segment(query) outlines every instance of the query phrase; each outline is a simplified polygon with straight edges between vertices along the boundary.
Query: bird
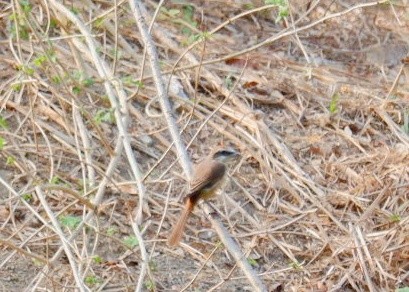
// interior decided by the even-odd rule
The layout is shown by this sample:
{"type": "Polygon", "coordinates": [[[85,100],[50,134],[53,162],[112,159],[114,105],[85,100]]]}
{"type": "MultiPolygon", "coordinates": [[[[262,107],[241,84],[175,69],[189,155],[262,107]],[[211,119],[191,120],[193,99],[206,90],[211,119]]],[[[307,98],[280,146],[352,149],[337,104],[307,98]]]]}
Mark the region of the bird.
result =
{"type": "Polygon", "coordinates": [[[194,172],[193,177],[190,183],[190,189],[188,193],[184,198],[185,204],[179,218],[168,239],[168,246],[177,246],[181,239],[189,216],[200,199],[207,200],[215,196],[217,191],[223,184],[225,180],[227,167],[226,165],[237,158],[240,154],[232,148],[218,148],[213,151],[204,159],[201,162],[194,166],[194,172]]]}

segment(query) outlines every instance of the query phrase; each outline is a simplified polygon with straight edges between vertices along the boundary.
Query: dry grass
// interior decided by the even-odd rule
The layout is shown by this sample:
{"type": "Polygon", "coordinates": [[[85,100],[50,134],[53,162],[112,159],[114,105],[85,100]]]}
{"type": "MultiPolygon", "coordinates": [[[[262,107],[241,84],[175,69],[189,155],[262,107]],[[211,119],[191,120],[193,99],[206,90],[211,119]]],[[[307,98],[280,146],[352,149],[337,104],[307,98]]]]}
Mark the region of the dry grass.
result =
{"type": "MultiPolygon", "coordinates": [[[[409,3],[405,0],[381,4],[364,1],[300,1],[292,1],[289,16],[278,21],[278,8],[257,6],[258,1],[242,3],[215,1],[195,1],[190,5],[166,3],[158,13],[152,31],[162,70],[167,81],[173,71],[169,91],[176,121],[192,159],[196,161],[217,144],[231,144],[240,149],[243,157],[230,173],[231,179],[223,194],[213,204],[220,219],[240,245],[249,262],[270,291],[388,291],[409,286],[409,113],[409,69],[400,61],[407,55],[409,34],[409,3]]],[[[251,287],[236,262],[219,242],[205,214],[198,209],[191,218],[181,247],[172,250],[166,246],[166,238],[178,215],[187,183],[158,101],[152,70],[147,61],[141,36],[127,2],[119,2],[64,1],[64,5],[79,18],[77,26],[55,7],[54,1],[2,1],[1,5],[0,78],[0,225],[0,286],[5,290],[64,290],[127,291],[143,285],[143,290],[251,291],[251,287]],[[93,32],[88,37],[96,46],[95,52],[78,25],[93,32]]],[[[149,22],[157,7],[154,2],[146,2],[146,15],[149,22]]]]}

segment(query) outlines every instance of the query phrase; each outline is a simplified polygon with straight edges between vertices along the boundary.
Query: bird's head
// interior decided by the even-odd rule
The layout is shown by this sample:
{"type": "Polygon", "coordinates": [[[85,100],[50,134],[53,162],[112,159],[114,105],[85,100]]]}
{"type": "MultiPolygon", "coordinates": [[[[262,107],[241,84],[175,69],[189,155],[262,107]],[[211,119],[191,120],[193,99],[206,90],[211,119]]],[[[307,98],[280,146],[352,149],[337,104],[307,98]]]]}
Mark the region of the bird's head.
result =
{"type": "Polygon", "coordinates": [[[234,160],[240,156],[239,152],[231,148],[222,148],[215,150],[212,154],[212,158],[223,163],[226,163],[231,161],[234,160]]]}

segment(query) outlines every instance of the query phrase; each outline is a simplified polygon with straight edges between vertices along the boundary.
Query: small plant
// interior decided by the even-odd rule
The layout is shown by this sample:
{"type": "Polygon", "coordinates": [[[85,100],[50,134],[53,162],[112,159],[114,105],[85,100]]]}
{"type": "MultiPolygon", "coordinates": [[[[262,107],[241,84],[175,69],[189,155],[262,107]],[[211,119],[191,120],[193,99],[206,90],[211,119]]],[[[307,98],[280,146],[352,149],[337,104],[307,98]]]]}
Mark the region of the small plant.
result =
{"type": "Polygon", "coordinates": [[[7,120],[3,117],[0,115],[0,128],[7,129],[8,129],[9,126],[7,120]]]}
{"type": "Polygon", "coordinates": [[[33,64],[37,67],[42,67],[48,61],[55,63],[57,59],[55,51],[51,49],[49,49],[43,54],[39,55],[33,60],[33,64]]]}
{"type": "Polygon", "coordinates": [[[82,221],[81,217],[71,215],[67,215],[65,216],[60,216],[59,219],[61,225],[66,227],[71,230],[75,229],[80,223],[82,221]]]}
{"type": "Polygon", "coordinates": [[[77,95],[81,93],[81,88],[78,86],[73,86],[72,91],[75,95],[77,95]]]}
{"type": "Polygon", "coordinates": [[[136,237],[134,236],[127,236],[123,241],[123,242],[127,247],[131,249],[137,246],[139,243],[136,237]]]}
{"type": "Polygon", "coordinates": [[[100,109],[102,110],[98,110],[94,118],[94,121],[98,124],[102,124],[100,123],[104,122],[112,124],[115,123],[114,109],[100,109]]]}
{"type": "Polygon", "coordinates": [[[32,201],[33,197],[33,195],[31,194],[24,194],[22,197],[23,200],[27,202],[28,202],[32,201]]]}
{"type": "Polygon", "coordinates": [[[29,66],[27,65],[21,65],[17,66],[17,68],[20,72],[21,71],[27,75],[30,76],[34,75],[35,70],[29,66]]]}
{"type": "Polygon", "coordinates": [[[20,83],[17,83],[13,84],[11,88],[12,88],[12,90],[17,92],[21,90],[22,86],[22,85],[21,81],[20,83]]]}
{"type": "Polygon", "coordinates": [[[289,9],[287,0],[265,0],[265,4],[268,5],[277,5],[279,12],[278,10],[278,15],[275,21],[277,23],[289,16],[289,9]]]}
{"type": "Polygon", "coordinates": [[[83,80],[82,83],[85,87],[87,87],[92,86],[95,82],[93,78],[87,78],[83,80]]]}
{"type": "Polygon", "coordinates": [[[94,22],[94,27],[97,28],[102,28],[106,19],[103,17],[98,17],[94,22]]]}
{"type": "Polygon", "coordinates": [[[32,11],[32,4],[31,6],[30,1],[26,0],[20,0],[19,2],[23,12],[26,14],[32,11]]]}
{"type": "Polygon", "coordinates": [[[109,51],[112,57],[112,58],[116,59],[120,59],[122,56],[122,55],[121,51],[114,49],[113,49],[109,51]]]}
{"type": "Polygon", "coordinates": [[[103,262],[103,258],[101,256],[97,255],[93,256],[93,259],[94,263],[99,264],[101,264],[103,262]]]}
{"type": "Polygon", "coordinates": [[[50,28],[52,28],[52,29],[57,27],[58,23],[58,22],[55,18],[51,18],[50,21],[50,28]]]}
{"type": "Polygon", "coordinates": [[[3,150],[5,143],[5,139],[4,138],[0,136],[0,150],[3,150]]]}
{"type": "MultiPolygon", "coordinates": [[[[197,23],[194,19],[194,6],[190,5],[184,5],[182,9],[182,17],[184,21],[185,21],[191,26],[195,28],[199,25],[197,23]]],[[[182,30],[182,33],[186,35],[189,35],[193,32],[188,27],[184,27],[182,30]]]]}
{"type": "Polygon", "coordinates": [[[259,266],[258,265],[258,263],[255,259],[251,258],[247,258],[248,263],[252,266],[255,267],[259,266]]]}
{"type": "Polygon", "coordinates": [[[57,185],[62,183],[62,180],[59,178],[61,177],[55,176],[51,178],[50,184],[52,184],[57,185]]]}
{"type": "Polygon", "coordinates": [[[147,280],[145,283],[146,290],[147,289],[150,291],[154,291],[155,289],[155,285],[153,281],[151,280],[147,280]]]}
{"type": "Polygon", "coordinates": [[[52,76],[51,79],[51,81],[58,85],[59,83],[60,85],[62,81],[61,77],[56,75],[57,76],[52,76]]]}
{"type": "Polygon", "coordinates": [[[71,7],[70,10],[74,15],[78,15],[79,13],[79,9],[74,7],[71,7]]]}
{"type": "Polygon", "coordinates": [[[226,75],[225,82],[226,88],[230,90],[233,86],[234,82],[234,77],[232,75],[228,75],[227,77],[226,75]]]}
{"type": "Polygon", "coordinates": [[[102,280],[96,276],[86,276],[84,280],[87,285],[94,286],[102,282],[102,280]]]}
{"type": "Polygon", "coordinates": [[[34,65],[38,67],[42,67],[45,62],[46,62],[47,58],[45,55],[41,55],[39,56],[33,60],[34,65]]]}
{"type": "Polygon", "coordinates": [[[144,86],[144,83],[141,81],[134,78],[130,75],[128,75],[124,77],[123,76],[122,80],[125,85],[130,86],[135,86],[141,88],[145,87],[144,86]]]}
{"type": "Polygon", "coordinates": [[[389,218],[390,221],[394,223],[400,222],[402,218],[401,217],[400,215],[396,214],[392,214],[389,218]]]}
{"type": "Polygon", "coordinates": [[[8,156],[6,160],[6,165],[13,165],[16,160],[15,159],[13,156],[8,156]]]}
{"type": "Polygon", "coordinates": [[[289,265],[292,269],[297,270],[302,270],[303,266],[302,268],[302,264],[297,261],[290,263],[289,265]]]}
{"type": "Polygon", "coordinates": [[[20,39],[27,40],[29,39],[29,28],[24,18],[15,13],[14,13],[8,18],[11,22],[10,28],[10,32],[14,39],[18,36],[20,39]]]}
{"type": "Polygon", "coordinates": [[[210,38],[211,34],[209,32],[205,31],[197,34],[193,34],[189,36],[186,42],[184,42],[184,45],[189,45],[196,42],[200,40],[201,41],[205,40],[210,38]]]}
{"type": "Polygon", "coordinates": [[[115,227],[109,227],[107,231],[108,236],[113,236],[118,233],[118,229],[115,227]]]}
{"type": "Polygon", "coordinates": [[[334,114],[338,112],[338,106],[339,96],[336,92],[334,95],[332,95],[329,107],[329,110],[331,114],[334,114]]]}
{"type": "Polygon", "coordinates": [[[81,92],[83,87],[87,87],[92,86],[95,82],[94,78],[90,77],[88,77],[81,71],[73,71],[71,75],[73,79],[77,81],[79,83],[78,84],[73,86],[72,91],[73,93],[77,95],[78,94],[81,92]]]}
{"type": "Polygon", "coordinates": [[[182,12],[178,9],[168,9],[165,7],[161,7],[161,13],[162,13],[172,18],[176,18],[176,16],[177,16],[182,12]]]}
{"type": "Polygon", "coordinates": [[[32,257],[32,261],[35,266],[39,267],[43,267],[44,263],[41,261],[37,259],[33,258],[32,257]]]}

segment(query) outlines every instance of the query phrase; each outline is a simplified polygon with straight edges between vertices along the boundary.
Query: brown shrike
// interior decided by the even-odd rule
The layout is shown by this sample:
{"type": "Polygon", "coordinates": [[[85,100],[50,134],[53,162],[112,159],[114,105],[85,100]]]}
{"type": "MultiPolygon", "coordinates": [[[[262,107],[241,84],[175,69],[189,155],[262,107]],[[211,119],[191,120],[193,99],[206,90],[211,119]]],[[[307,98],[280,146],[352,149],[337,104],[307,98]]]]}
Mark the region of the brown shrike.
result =
{"type": "Polygon", "coordinates": [[[182,237],[188,217],[200,199],[206,200],[215,196],[217,190],[222,185],[226,175],[226,163],[233,160],[239,156],[238,152],[228,148],[226,149],[219,149],[213,152],[201,162],[194,167],[194,175],[190,185],[190,189],[189,193],[185,198],[185,206],[171,234],[168,239],[168,245],[173,246],[178,245],[182,237]]]}

